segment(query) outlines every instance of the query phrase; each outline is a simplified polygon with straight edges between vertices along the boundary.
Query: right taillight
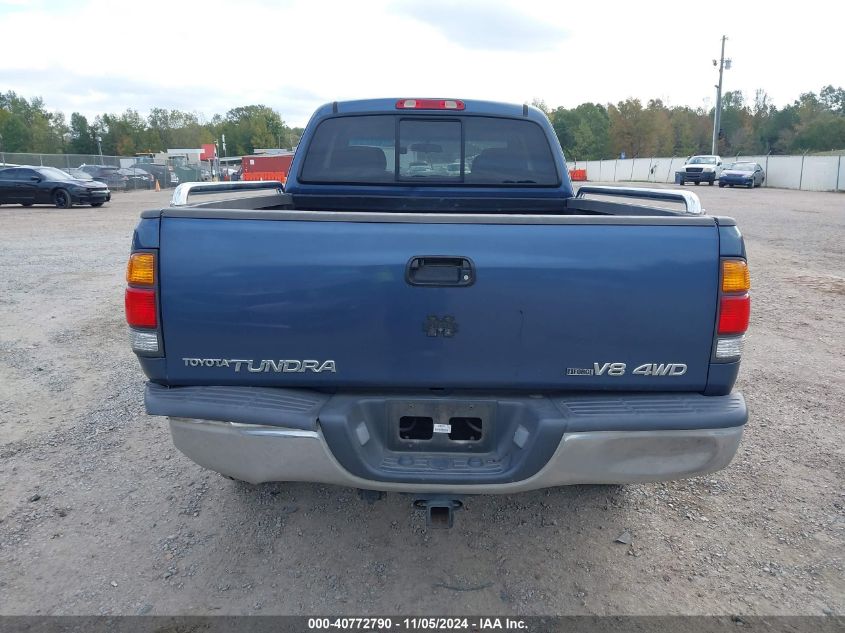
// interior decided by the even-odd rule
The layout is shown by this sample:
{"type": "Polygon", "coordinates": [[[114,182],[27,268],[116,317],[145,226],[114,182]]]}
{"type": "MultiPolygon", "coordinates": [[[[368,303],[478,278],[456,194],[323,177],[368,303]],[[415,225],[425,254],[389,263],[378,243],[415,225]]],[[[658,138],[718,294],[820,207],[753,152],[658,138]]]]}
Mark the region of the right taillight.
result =
{"type": "Polygon", "coordinates": [[[130,255],[126,276],[128,286],[125,291],[125,308],[126,320],[130,328],[130,340],[133,351],[142,355],[160,355],[161,351],[156,284],[156,258],[153,252],[137,252],[130,255]]]}
{"type": "Polygon", "coordinates": [[[157,327],[157,318],[155,292],[152,290],[132,288],[126,288],[125,295],[125,302],[126,320],[130,327],[137,328],[148,328],[153,329],[157,327]]]}
{"type": "Polygon", "coordinates": [[[750,315],[750,277],[746,261],[738,259],[722,259],[719,312],[715,353],[716,358],[722,360],[738,360],[742,353],[745,333],[748,328],[750,315]]]}

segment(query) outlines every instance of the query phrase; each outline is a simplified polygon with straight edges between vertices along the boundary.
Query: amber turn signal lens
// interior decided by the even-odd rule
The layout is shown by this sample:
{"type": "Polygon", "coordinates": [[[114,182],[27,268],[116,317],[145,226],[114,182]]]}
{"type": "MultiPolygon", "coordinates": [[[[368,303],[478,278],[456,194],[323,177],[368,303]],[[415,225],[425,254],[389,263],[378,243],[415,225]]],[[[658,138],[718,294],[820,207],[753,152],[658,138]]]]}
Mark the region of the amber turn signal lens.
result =
{"type": "Polygon", "coordinates": [[[155,279],[155,261],[154,254],[150,253],[135,253],[131,255],[128,263],[126,277],[129,284],[149,286],[154,285],[155,279]]]}
{"type": "Polygon", "coordinates": [[[750,288],[750,276],[748,267],[746,262],[742,260],[724,260],[722,263],[722,291],[731,293],[738,292],[747,292],[750,288]]]}

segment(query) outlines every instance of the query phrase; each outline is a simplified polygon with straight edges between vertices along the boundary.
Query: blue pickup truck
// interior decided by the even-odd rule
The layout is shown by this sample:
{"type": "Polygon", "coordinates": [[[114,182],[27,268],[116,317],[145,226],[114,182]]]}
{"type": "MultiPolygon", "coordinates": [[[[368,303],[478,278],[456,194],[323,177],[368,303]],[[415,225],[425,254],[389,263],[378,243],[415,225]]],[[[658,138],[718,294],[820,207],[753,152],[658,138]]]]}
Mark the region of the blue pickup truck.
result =
{"type": "Polygon", "coordinates": [[[735,454],[748,415],[742,395],[733,391],[749,317],[749,276],[743,239],[733,219],[705,215],[695,194],[682,191],[585,186],[574,194],[558,140],[544,113],[530,106],[450,99],[335,101],[316,110],[305,131],[285,183],[195,183],[180,185],[169,208],[144,212],[134,234],[127,275],[126,308],[132,347],[147,378],[145,401],[148,414],[167,417],[175,446],[198,464],[244,482],[305,481],[355,487],[370,497],[389,491],[412,493],[433,524],[450,524],[463,495],[514,492],[568,484],[614,484],[690,477],[724,468],[735,454]],[[187,197],[209,192],[221,194],[192,204],[187,197]]]}

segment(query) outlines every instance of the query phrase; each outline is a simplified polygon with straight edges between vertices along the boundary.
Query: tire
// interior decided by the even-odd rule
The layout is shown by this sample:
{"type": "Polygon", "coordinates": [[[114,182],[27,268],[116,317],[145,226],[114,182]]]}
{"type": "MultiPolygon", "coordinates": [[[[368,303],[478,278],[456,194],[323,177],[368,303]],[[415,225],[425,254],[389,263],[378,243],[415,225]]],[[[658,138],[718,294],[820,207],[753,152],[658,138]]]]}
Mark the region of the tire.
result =
{"type": "Polygon", "coordinates": [[[718,186],[720,187],[718,188],[724,188],[725,186],[725,184],[720,182],[718,186]]]}
{"type": "Polygon", "coordinates": [[[33,205],[33,203],[21,203],[21,206],[26,207],[32,207],[33,205]]]}
{"type": "Polygon", "coordinates": [[[753,189],[755,186],[753,179],[752,180],[748,186],[749,189],[753,189]]]}
{"type": "Polygon", "coordinates": [[[96,207],[94,208],[102,207],[104,203],[102,202],[99,202],[95,203],[91,203],[91,207],[96,207]]]}
{"type": "Polygon", "coordinates": [[[695,185],[698,186],[701,184],[700,181],[695,181],[695,185]]]}
{"type": "Polygon", "coordinates": [[[714,182],[713,180],[709,181],[708,180],[708,185],[711,186],[715,183],[714,182]]]}
{"type": "Polygon", "coordinates": [[[681,187],[682,186],[685,186],[686,182],[685,180],[681,179],[679,183],[681,187]]]}
{"type": "Polygon", "coordinates": [[[72,199],[68,191],[64,189],[57,189],[53,194],[53,201],[56,207],[66,209],[72,207],[72,199]]]}

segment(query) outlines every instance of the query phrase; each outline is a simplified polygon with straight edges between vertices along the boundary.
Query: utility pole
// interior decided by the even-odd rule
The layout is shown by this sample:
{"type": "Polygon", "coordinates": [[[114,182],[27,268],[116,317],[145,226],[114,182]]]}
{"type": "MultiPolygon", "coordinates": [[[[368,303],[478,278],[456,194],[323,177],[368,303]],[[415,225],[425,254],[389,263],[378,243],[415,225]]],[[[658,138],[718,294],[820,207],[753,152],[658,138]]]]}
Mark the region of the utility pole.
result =
{"type": "Polygon", "coordinates": [[[727,37],[723,36],[721,39],[721,55],[719,60],[713,60],[713,65],[719,67],[719,83],[715,86],[717,89],[717,96],[715,108],[714,123],[711,153],[716,156],[717,152],[721,122],[722,95],[723,71],[731,68],[731,59],[725,59],[725,44],[727,37]]]}

